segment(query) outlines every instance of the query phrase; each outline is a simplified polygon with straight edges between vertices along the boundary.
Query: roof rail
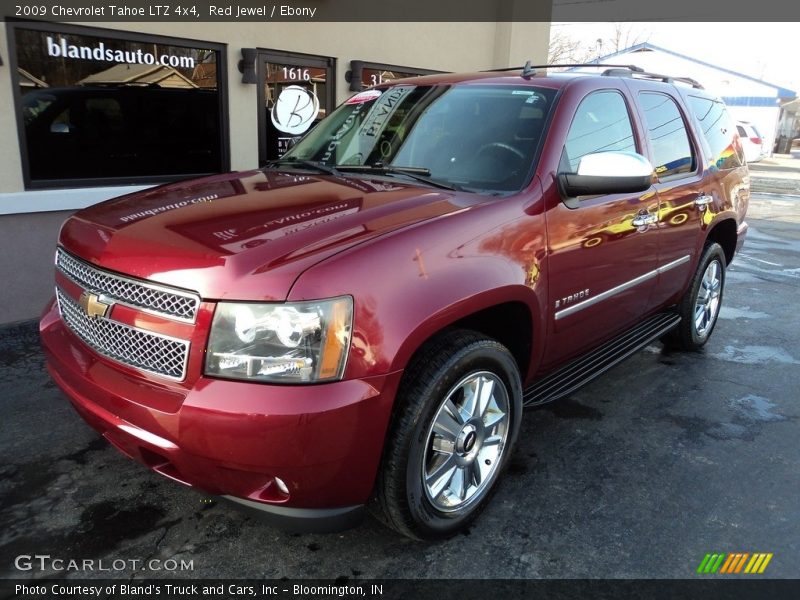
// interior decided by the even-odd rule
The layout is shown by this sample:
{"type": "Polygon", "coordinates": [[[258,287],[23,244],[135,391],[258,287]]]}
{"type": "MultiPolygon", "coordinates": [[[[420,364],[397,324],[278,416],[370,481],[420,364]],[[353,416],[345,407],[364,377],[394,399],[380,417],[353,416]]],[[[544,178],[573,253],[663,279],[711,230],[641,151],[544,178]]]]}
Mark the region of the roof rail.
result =
{"type": "Polygon", "coordinates": [[[521,70],[521,76],[527,78],[536,74],[536,69],[593,67],[603,67],[607,68],[600,75],[605,76],[632,77],[661,81],[667,83],[679,82],[688,84],[697,89],[704,89],[700,83],[690,77],[676,77],[649,72],[638,66],[629,64],[585,63],[563,63],[544,65],[533,65],[528,60],[524,66],[490,69],[483,72],[507,72],[521,70]]]}
{"type": "Polygon", "coordinates": [[[521,66],[502,68],[488,69],[482,72],[506,72],[520,70],[523,72],[523,76],[529,76],[535,73],[535,69],[564,68],[589,67],[611,67],[623,69],[636,72],[643,71],[640,67],[633,65],[605,64],[606,63],[565,63],[538,65],[532,65],[531,61],[527,61],[525,65],[521,66]]]}
{"type": "Polygon", "coordinates": [[[679,82],[688,84],[697,89],[705,89],[702,85],[694,79],[687,77],[677,77],[660,74],[646,71],[638,67],[634,70],[624,67],[620,68],[609,68],[602,72],[601,76],[609,76],[626,77],[647,79],[670,83],[679,82]]]}

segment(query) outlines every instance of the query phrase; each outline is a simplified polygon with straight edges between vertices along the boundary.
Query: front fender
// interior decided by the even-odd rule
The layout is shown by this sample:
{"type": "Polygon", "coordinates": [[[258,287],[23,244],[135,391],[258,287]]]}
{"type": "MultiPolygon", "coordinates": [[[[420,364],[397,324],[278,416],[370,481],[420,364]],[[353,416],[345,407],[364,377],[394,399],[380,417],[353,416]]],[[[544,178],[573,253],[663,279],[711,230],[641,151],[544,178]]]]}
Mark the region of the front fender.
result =
{"type": "MultiPolygon", "coordinates": [[[[413,355],[425,342],[444,329],[478,312],[497,306],[515,302],[524,305],[529,312],[534,331],[543,331],[544,324],[536,320],[542,313],[537,295],[529,287],[521,285],[510,285],[500,288],[490,289],[479,291],[472,295],[453,302],[443,308],[422,323],[407,335],[396,351],[391,370],[404,369],[413,355]]],[[[531,362],[535,362],[532,355],[531,362]]]]}
{"type": "MultiPolygon", "coordinates": [[[[461,319],[484,309],[509,302],[519,302],[529,309],[534,331],[544,331],[542,306],[546,306],[546,246],[543,217],[540,213],[530,214],[522,210],[523,202],[510,199],[496,205],[490,205],[391,234],[371,243],[349,249],[309,269],[299,277],[289,294],[289,300],[313,299],[347,294],[355,298],[352,342],[345,378],[360,378],[397,371],[404,368],[415,351],[434,334],[461,319]]],[[[541,355],[538,336],[534,336],[531,363],[541,355]]]]}

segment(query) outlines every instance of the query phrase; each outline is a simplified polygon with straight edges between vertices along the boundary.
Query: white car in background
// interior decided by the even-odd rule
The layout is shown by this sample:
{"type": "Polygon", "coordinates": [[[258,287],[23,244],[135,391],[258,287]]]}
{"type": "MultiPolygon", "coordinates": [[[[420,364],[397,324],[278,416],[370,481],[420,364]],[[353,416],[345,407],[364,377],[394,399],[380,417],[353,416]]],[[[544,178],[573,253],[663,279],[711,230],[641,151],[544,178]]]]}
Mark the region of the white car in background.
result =
{"type": "Polygon", "coordinates": [[[737,128],[743,148],[746,160],[749,163],[756,162],[764,158],[765,154],[763,147],[763,138],[754,124],[744,121],[737,121],[737,128]]]}

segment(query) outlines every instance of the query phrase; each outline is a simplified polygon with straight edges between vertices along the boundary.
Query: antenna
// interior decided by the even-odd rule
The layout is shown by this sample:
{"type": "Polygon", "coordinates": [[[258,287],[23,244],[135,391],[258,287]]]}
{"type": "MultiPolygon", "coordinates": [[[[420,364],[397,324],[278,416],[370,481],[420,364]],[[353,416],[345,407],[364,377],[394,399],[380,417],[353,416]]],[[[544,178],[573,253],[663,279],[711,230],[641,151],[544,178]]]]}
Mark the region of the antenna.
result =
{"type": "Polygon", "coordinates": [[[530,60],[527,60],[522,70],[521,77],[528,79],[532,76],[536,74],[536,69],[532,65],[530,60]]]}

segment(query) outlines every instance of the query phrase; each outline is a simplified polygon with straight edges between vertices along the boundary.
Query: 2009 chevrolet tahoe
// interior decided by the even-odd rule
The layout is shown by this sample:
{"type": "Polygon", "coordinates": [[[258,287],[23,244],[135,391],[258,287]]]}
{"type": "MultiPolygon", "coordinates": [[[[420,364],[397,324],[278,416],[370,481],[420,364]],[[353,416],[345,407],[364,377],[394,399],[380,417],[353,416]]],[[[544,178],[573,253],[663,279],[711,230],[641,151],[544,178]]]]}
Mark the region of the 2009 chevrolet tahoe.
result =
{"type": "Polygon", "coordinates": [[[528,67],[503,72],[427,76],[378,86],[351,97],[279,159],[262,169],[164,185],[81,210],[63,225],[56,256],[56,295],[40,322],[50,372],[80,414],[119,450],[167,477],[265,512],[295,528],[333,529],[355,523],[366,505],[396,531],[419,539],[446,536],[464,527],[487,502],[513,450],[524,408],[561,398],[655,338],[690,351],[706,344],[719,314],[727,267],[745,239],[749,180],[735,126],[721,101],[690,80],[676,80],[624,66],[594,74],[558,73],[528,67]]]}

